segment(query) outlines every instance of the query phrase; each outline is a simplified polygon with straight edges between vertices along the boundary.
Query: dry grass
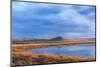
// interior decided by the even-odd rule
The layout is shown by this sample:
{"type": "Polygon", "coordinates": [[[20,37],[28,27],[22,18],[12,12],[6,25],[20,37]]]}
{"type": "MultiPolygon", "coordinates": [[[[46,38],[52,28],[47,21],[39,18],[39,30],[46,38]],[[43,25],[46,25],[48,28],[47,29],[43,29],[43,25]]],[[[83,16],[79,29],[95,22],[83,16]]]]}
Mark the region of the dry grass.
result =
{"type": "Polygon", "coordinates": [[[64,40],[66,41],[52,42],[48,43],[44,43],[43,42],[41,43],[24,44],[13,44],[12,47],[12,66],[26,65],[30,65],[43,64],[50,64],[63,63],[78,62],[91,61],[95,61],[95,58],[86,58],[78,56],[70,56],[58,55],[50,53],[36,54],[31,53],[27,52],[25,52],[26,50],[35,49],[43,48],[53,46],[59,46],[66,45],[70,45],[74,44],[72,45],[79,44],[90,43],[95,43],[95,41],[93,42],[92,41],[90,42],[86,41],[88,42],[81,40],[83,41],[76,41],[78,42],[75,41],[71,42],[73,41],[68,41],[64,40]]]}
{"type": "Polygon", "coordinates": [[[12,56],[13,62],[12,60],[13,65],[17,66],[15,65],[19,66],[17,65],[29,65],[34,64],[32,65],[37,64],[48,64],[61,63],[65,63],[74,62],[78,62],[91,61],[95,61],[95,58],[85,58],[77,56],[70,56],[58,55],[50,53],[37,54],[33,54],[28,52],[15,52],[11,54],[13,55],[12,56]]]}
{"type": "Polygon", "coordinates": [[[92,44],[96,42],[81,42],[82,41],[75,42],[77,41],[73,42],[75,41],[72,42],[68,41],[70,42],[65,41],[61,41],[59,42],[52,42],[48,43],[42,42],[43,43],[38,43],[24,44],[13,44],[12,47],[12,51],[24,51],[30,49],[28,50],[32,49],[45,48],[45,47],[56,46],[69,45],[74,45],[81,44],[79,45],[87,44],[91,44],[92,43],[92,44]]]}

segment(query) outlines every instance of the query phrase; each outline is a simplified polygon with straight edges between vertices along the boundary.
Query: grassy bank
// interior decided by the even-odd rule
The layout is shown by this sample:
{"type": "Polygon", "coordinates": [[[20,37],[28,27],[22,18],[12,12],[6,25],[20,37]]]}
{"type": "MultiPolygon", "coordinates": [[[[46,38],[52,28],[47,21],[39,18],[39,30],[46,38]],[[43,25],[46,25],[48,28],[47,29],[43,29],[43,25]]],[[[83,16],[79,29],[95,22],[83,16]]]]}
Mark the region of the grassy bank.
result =
{"type": "Polygon", "coordinates": [[[95,58],[85,58],[78,56],[70,56],[58,55],[50,53],[36,54],[34,54],[26,52],[16,52],[12,53],[12,64],[13,66],[26,65],[31,65],[44,64],[51,64],[64,63],[77,62],[82,62],[91,61],[95,61],[95,58]]]}

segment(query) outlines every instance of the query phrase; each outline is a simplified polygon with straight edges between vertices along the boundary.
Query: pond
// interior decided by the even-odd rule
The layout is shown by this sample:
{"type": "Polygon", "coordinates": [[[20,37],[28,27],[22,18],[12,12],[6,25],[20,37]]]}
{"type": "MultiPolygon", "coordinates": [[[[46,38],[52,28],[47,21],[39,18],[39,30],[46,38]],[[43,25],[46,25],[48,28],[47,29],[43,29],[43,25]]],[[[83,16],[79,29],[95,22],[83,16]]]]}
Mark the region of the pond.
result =
{"type": "Polygon", "coordinates": [[[56,46],[44,48],[42,48],[30,50],[28,51],[36,54],[43,53],[51,53],[61,55],[75,56],[87,57],[94,58],[95,58],[95,45],[93,44],[86,44],[82,45],[78,44],[76,45],[72,45],[68,46],[70,45],[56,46]]]}

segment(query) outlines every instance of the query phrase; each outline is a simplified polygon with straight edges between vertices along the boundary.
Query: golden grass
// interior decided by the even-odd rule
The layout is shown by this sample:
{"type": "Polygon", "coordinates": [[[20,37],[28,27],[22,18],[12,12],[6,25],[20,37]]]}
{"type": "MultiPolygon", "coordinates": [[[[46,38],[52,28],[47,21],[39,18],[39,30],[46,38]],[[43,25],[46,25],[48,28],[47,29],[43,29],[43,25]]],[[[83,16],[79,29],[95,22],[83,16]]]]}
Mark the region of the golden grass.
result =
{"type": "MultiPolygon", "coordinates": [[[[69,45],[74,45],[81,44],[79,45],[88,44],[93,43],[91,44],[96,43],[94,42],[85,42],[85,43],[80,41],[76,42],[77,41],[73,42],[75,41],[71,42],[61,41],[59,42],[52,42],[48,43],[50,42],[46,43],[47,42],[38,43],[24,44],[13,44],[12,47],[12,51],[24,51],[30,49],[35,49],[48,47],[52,46],[56,46],[69,45]]],[[[95,45],[96,44],[94,44],[94,45],[95,45]]]]}
{"type": "Polygon", "coordinates": [[[12,60],[13,65],[16,65],[14,66],[19,65],[29,65],[34,64],[32,65],[37,64],[48,64],[61,63],[65,63],[74,62],[78,62],[91,61],[95,61],[95,58],[85,58],[78,56],[70,56],[58,55],[50,53],[37,54],[33,54],[28,52],[15,52],[13,53],[12,54],[12,58],[13,62],[12,60]]]}
{"type": "MultiPolygon", "coordinates": [[[[70,56],[58,55],[50,53],[36,54],[31,53],[27,52],[25,52],[26,50],[35,49],[43,48],[52,46],[56,46],[69,45],[81,44],[81,45],[85,43],[83,42],[69,42],[63,41],[65,42],[58,42],[44,43],[39,43],[25,44],[13,44],[12,47],[12,64],[13,66],[20,65],[29,65],[34,64],[32,65],[39,64],[48,64],[61,63],[65,63],[76,62],[91,61],[95,61],[95,58],[86,58],[78,56],[70,56]]],[[[96,43],[94,42],[85,42],[88,43],[96,43]]]]}

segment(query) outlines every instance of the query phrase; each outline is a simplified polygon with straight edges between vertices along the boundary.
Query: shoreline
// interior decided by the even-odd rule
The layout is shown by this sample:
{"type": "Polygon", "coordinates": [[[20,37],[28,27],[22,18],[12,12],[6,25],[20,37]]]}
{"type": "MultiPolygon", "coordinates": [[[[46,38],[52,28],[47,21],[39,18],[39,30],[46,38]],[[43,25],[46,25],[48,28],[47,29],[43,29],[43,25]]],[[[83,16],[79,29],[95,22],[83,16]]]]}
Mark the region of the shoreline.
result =
{"type": "Polygon", "coordinates": [[[62,46],[67,45],[68,46],[80,44],[81,45],[88,45],[86,44],[91,45],[96,45],[94,41],[93,43],[77,43],[71,44],[73,43],[67,44],[60,43],[58,44],[59,43],[54,44],[56,43],[50,44],[52,43],[46,44],[47,43],[35,44],[13,44],[12,47],[12,51],[23,51],[33,49],[45,48],[49,47],[58,46],[62,46]]]}

